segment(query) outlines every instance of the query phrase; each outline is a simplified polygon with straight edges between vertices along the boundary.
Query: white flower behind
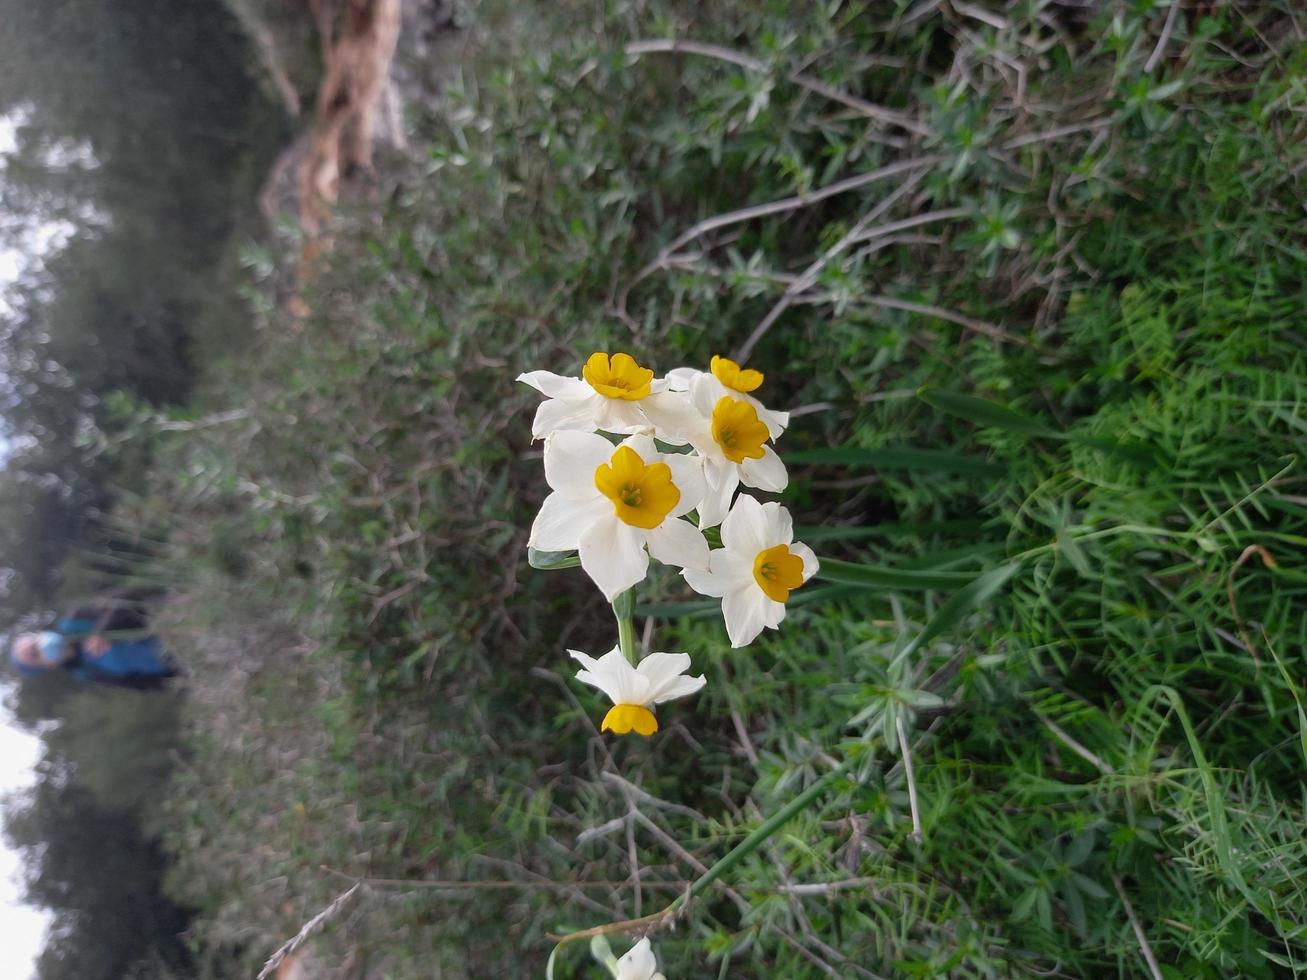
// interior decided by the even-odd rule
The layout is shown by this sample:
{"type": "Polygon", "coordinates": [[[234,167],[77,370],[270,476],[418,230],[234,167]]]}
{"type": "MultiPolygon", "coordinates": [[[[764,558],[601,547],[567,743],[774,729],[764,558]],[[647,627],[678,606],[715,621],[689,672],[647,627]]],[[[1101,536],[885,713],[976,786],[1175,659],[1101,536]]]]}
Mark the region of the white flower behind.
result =
{"type": "Polygon", "coordinates": [[[703,595],[722,598],[722,610],[731,644],[737,648],[749,645],[764,628],[776,629],[786,616],[786,605],[792,591],[806,583],[819,568],[817,557],[807,545],[793,542],[792,518],[779,503],[761,504],[752,497],[741,495],[721,525],[723,548],[711,552],[709,572],[687,567],[682,573],[692,588],[703,595]]]}
{"type": "Polygon", "coordinates": [[[660,562],[680,568],[708,569],[708,545],[701,532],[680,517],[699,505],[705,490],[702,460],[686,455],[658,453],[651,435],[633,435],[616,447],[596,433],[557,430],[546,439],[544,451],[545,478],[551,490],[533,524],[528,546],[545,552],[578,550],[581,565],[610,601],[645,578],[650,554],[660,562]]]}
{"type": "Polygon", "coordinates": [[[698,373],[690,377],[683,403],[672,402],[677,392],[670,392],[658,418],[660,429],[691,445],[704,460],[705,496],[698,509],[699,527],[706,528],[720,524],[728,512],[736,490],[741,484],[767,492],[780,492],[788,485],[788,473],[778,455],[767,443],[771,433],[751,401],[747,401],[737,392],[721,393],[726,390],[713,375],[698,373]]]}
{"type": "Polygon", "coordinates": [[[789,424],[790,413],[770,410],[753,394],[763,383],[765,376],[762,372],[744,368],[728,358],[715,355],[711,358],[709,373],[690,368],[678,368],[668,372],[665,380],[671,391],[688,391],[694,379],[700,377],[712,378],[716,383],[714,389],[718,398],[728,395],[746,402],[754,408],[760,420],[766,425],[773,440],[779,438],[789,424]]]}
{"type": "Polygon", "coordinates": [[[653,429],[653,424],[644,411],[645,407],[656,406],[667,390],[667,381],[654,379],[654,371],[640,365],[629,354],[596,352],[587,359],[580,377],[568,377],[545,371],[524,372],[516,379],[540,391],[547,398],[537,409],[532,428],[533,439],[541,439],[556,431],[571,430],[592,432],[600,430],[623,435],[653,429]]]}
{"type": "Polygon", "coordinates": [[[664,975],[658,971],[650,940],[646,937],[642,939],[617,961],[617,972],[615,980],[665,980],[664,975]]]}
{"type": "Polygon", "coordinates": [[[597,660],[579,651],[569,650],[569,655],[583,665],[576,675],[578,680],[602,691],[614,704],[602,720],[601,731],[612,731],[616,734],[626,734],[633,730],[644,737],[654,734],[659,728],[651,706],[695,693],[706,685],[705,676],[686,676],[692,660],[687,653],[650,653],[634,667],[621,652],[619,647],[615,647],[597,660]]]}

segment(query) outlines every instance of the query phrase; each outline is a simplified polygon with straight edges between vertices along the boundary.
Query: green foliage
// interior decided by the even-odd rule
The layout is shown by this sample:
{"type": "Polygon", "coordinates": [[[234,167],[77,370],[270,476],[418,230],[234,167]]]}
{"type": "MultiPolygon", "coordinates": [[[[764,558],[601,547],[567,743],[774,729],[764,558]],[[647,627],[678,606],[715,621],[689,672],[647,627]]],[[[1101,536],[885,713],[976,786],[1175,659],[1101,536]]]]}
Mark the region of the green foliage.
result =
{"type": "MultiPolygon", "coordinates": [[[[195,769],[176,796],[177,883],[203,911],[199,943],[232,950],[251,967],[341,889],[319,866],[382,879],[519,880],[521,891],[378,887],[372,904],[329,942],[400,975],[523,975],[546,968],[545,936],[662,909],[742,840],[751,847],[655,941],[668,977],[1140,975],[1148,968],[1131,917],[1173,976],[1276,976],[1304,961],[1302,663],[1307,515],[1302,499],[1307,400],[1295,71],[1304,58],[1287,5],[1226,6],[1201,19],[1182,8],[1154,60],[1169,9],[1123,4],[1097,14],[1028,5],[696,5],[615,3],[483,14],[490,45],[437,104],[413,109],[424,152],[379,208],[344,220],[302,331],[270,330],[219,390],[248,413],[240,423],[162,435],[152,499],[196,528],[219,527],[246,544],[240,582],[206,562],[173,646],[196,648],[197,684],[224,696],[197,713],[195,769]],[[690,595],[669,575],[640,597],[662,601],[654,649],[687,649],[710,682],[697,698],[664,708],[655,740],[607,740],[595,730],[600,700],[571,682],[564,649],[607,650],[612,619],[580,571],[529,569],[524,538],[544,490],[527,425],[535,398],[511,380],[522,369],[575,370],[592,348],[630,349],[665,370],[749,343],[769,404],[803,406],[779,448],[796,450],[787,500],[839,584],[802,589],[781,631],[732,652],[716,618],[678,617],[690,595]],[[717,227],[664,251],[698,221],[802,194],[912,158],[898,176],[717,227]],[[725,45],[762,61],[766,72],[683,51],[623,55],[625,41],[672,36],[725,45]],[[857,100],[872,99],[906,126],[870,120],[857,100]],[[787,288],[813,266],[812,288],[785,299],[787,288]],[[812,79],[857,97],[826,99],[812,79]]],[[[554,976],[602,976],[577,943],[553,957],[554,976]]]]}

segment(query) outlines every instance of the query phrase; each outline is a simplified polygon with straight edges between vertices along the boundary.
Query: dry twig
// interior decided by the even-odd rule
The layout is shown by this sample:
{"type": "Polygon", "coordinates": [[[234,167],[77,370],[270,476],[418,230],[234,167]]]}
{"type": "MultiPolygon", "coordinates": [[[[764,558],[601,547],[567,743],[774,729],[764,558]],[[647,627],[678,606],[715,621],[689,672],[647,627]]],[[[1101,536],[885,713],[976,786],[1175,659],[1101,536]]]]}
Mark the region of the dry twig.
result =
{"type": "Polygon", "coordinates": [[[296,935],[277,950],[267,961],[258,975],[257,980],[263,980],[272,974],[283,960],[298,949],[313,933],[341,911],[362,887],[362,882],[356,882],[353,886],[339,896],[328,906],[304,924],[296,935]]]}

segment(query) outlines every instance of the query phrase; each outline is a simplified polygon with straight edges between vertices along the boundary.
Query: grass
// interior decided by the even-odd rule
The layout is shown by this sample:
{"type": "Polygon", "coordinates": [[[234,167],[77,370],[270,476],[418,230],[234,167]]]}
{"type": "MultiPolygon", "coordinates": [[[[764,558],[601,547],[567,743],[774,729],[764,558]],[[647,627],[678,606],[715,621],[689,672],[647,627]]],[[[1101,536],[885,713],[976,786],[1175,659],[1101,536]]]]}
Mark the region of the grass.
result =
{"type": "MultiPolygon", "coordinates": [[[[552,13],[483,9],[462,83],[412,114],[419,155],[378,209],[345,216],[302,334],[269,317],[247,362],[213,379],[205,409],[247,408],[238,422],[157,435],[162,463],[136,517],[168,520],[191,573],[170,633],[195,670],[192,754],[173,796],[176,889],[202,911],[195,942],[253,967],[354,878],[521,883],[514,889],[377,884],[321,945],[394,976],[542,975],[556,934],[656,913],[757,828],[774,829],[653,938],[665,973],[674,976],[1289,976],[1307,965],[1301,775],[1307,752],[1301,690],[1307,521],[1303,309],[1301,26],[1287,3],[1172,9],[1140,1],[1089,13],[1058,5],[834,5],[799,15],[785,5],[569,4],[552,13]],[[525,532],[545,490],[528,432],[532,398],[511,381],[521,369],[571,370],[593,349],[627,349],[665,369],[747,346],[771,402],[801,408],[778,450],[794,463],[786,501],[821,556],[904,574],[858,572],[794,608],[781,630],[738,652],[669,574],[646,591],[654,649],[687,649],[710,682],[648,741],[599,737],[600,700],[571,680],[563,648],[608,649],[612,619],[580,572],[527,569],[525,532]],[[960,604],[950,583],[1001,568],[1012,577],[960,604]],[[694,38],[710,53],[620,48],[637,38],[694,38]],[[825,196],[814,192],[887,166],[896,174],[825,196]],[[799,195],[799,202],[763,215],[739,210],[799,195]],[[723,60],[722,49],[761,61],[764,71],[723,60]]],[[[554,976],[604,976],[580,943],[558,951],[554,976]]]]}

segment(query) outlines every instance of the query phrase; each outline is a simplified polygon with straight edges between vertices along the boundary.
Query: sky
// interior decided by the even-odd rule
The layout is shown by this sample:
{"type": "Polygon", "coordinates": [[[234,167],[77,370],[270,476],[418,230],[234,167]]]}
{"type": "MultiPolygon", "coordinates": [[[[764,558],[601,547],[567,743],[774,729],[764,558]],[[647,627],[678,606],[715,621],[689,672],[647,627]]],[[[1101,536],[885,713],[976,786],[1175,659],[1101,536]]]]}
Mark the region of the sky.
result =
{"type": "MultiPolygon", "coordinates": [[[[0,837],[0,977],[25,980],[33,975],[33,966],[44,945],[49,919],[46,912],[22,904],[24,856],[21,852],[10,849],[8,841],[0,837]]],[[[41,755],[41,742],[38,736],[22,728],[10,712],[7,703],[8,688],[0,687],[0,795],[6,796],[29,789],[34,781],[34,767],[41,755]]]]}

